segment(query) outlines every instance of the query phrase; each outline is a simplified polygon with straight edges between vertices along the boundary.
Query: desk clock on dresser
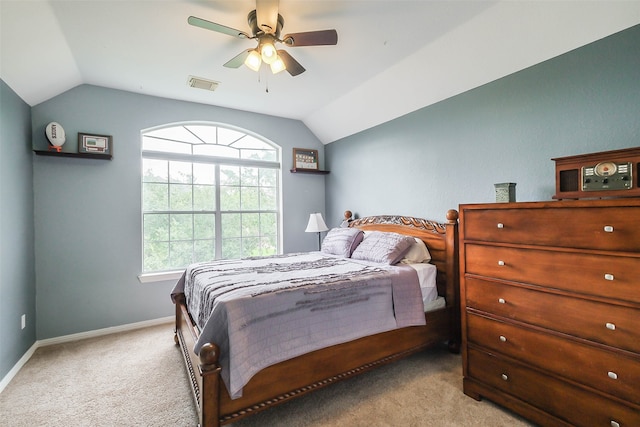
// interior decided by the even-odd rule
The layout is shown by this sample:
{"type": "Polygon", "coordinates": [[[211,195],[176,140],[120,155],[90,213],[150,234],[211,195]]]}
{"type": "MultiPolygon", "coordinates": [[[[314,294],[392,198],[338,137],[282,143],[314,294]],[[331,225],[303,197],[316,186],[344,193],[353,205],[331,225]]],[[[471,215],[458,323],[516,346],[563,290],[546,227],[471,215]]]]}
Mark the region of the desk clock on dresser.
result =
{"type": "Polygon", "coordinates": [[[540,425],[614,426],[640,426],[640,198],[512,203],[472,204],[460,206],[460,252],[464,393],[478,400],[483,397],[502,405],[540,425]]]}

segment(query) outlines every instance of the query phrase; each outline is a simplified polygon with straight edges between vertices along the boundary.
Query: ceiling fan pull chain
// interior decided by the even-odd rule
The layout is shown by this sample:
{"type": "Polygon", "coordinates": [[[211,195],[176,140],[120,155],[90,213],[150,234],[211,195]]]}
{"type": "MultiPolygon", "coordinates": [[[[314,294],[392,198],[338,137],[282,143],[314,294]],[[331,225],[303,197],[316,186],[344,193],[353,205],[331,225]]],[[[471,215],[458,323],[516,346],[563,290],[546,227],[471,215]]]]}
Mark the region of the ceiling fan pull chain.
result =
{"type": "MultiPolygon", "coordinates": [[[[265,70],[265,77],[264,75],[265,83],[265,92],[268,93],[269,93],[269,72],[268,74],[265,70]]],[[[261,70],[262,72],[262,69],[261,70]]]]}

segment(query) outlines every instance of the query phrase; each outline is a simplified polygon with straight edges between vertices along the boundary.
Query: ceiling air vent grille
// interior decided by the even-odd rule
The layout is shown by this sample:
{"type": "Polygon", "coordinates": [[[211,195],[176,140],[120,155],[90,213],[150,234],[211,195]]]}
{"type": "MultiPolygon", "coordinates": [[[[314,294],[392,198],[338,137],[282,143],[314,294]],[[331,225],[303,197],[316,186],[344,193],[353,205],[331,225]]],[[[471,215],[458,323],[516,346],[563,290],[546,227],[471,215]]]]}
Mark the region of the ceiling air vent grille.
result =
{"type": "Polygon", "coordinates": [[[189,76],[188,82],[188,86],[195,88],[208,90],[211,91],[215,91],[219,84],[219,82],[193,76],[189,76]]]}

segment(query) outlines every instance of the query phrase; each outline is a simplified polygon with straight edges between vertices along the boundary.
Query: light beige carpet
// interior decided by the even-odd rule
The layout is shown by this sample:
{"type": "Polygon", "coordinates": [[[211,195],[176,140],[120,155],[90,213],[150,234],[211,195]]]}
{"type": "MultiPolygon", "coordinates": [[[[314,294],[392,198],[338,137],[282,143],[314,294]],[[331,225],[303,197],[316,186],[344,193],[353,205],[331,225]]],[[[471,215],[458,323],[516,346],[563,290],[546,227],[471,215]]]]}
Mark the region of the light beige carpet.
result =
{"type": "MultiPolygon", "coordinates": [[[[196,426],[197,418],[180,352],[173,342],[172,324],[167,324],[114,335],[40,348],[0,395],[0,426],[196,426]]],[[[461,356],[451,354],[443,347],[429,350],[349,380],[331,386],[233,424],[233,427],[301,426],[531,426],[527,422],[487,401],[478,402],[462,394],[461,356]]]]}

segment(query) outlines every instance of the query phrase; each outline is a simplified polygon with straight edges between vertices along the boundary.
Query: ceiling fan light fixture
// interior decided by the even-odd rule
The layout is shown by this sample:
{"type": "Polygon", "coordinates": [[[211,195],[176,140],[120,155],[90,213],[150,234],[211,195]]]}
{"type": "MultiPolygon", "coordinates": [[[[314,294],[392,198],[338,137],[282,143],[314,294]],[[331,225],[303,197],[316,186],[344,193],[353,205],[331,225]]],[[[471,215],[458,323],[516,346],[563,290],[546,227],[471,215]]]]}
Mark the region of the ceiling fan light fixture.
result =
{"type": "Polygon", "coordinates": [[[277,52],[274,45],[270,42],[266,42],[261,44],[260,48],[262,59],[266,64],[272,64],[277,58],[277,52]]]}
{"type": "Polygon", "coordinates": [[[276,74],[286,69],[285,63],[284,63],[282,59],[278,56],[276,60],[272,63],[270,64],[271,70],[273,74],[276,74]]]}
{"type": "Polygon", "coordinates": [[[260,68],[262,61],[261,55],[255,50],[252,50],[247,57],[244,62],[246,66],[254,71],[258,72],[260,68]]]}

